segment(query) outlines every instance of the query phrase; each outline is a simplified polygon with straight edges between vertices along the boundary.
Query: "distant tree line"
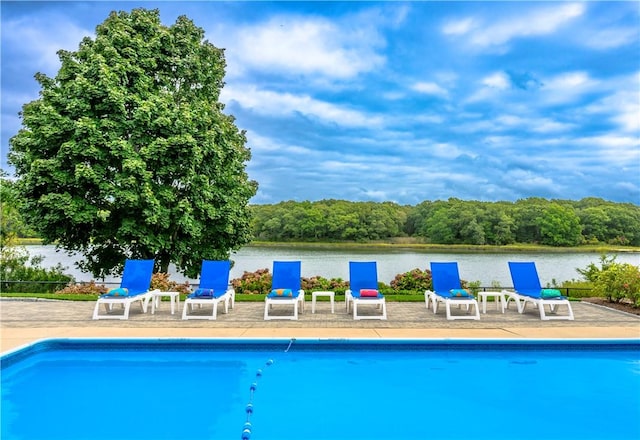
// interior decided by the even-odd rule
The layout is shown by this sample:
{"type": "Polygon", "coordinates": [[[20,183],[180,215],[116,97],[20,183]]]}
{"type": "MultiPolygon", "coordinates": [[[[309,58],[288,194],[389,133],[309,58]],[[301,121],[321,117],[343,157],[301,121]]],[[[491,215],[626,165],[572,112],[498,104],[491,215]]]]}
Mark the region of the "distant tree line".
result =
{"type": "Polygon", "coordinates": [[[452,198],[445,201],[425,201],[415,206],[401,205],[390,202],[355,202],[340,200],[305,201],[301,202],[289,201],[266,205],[251,205],[254,239],[265,241],[369,241],[411,236],[425,243],[442,244],[497,245],[525,243],[555,246],[576,246],[586,244],[607,244],[629,246],[640,246],[640,206],[628,203],[616,203],[597,198],[586,198],[578,201],[535,198],[522,199],[515,202],[492,202],[468,201],[452,198]]]}

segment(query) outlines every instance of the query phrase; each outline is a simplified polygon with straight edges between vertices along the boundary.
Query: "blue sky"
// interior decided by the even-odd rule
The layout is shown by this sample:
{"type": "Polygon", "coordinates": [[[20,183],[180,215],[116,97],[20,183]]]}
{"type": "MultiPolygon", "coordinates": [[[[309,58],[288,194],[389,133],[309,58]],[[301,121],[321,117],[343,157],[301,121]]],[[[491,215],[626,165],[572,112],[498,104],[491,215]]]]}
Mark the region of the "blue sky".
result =
{"type": "Polygon", "coordinates": [[[253,157],[247,167],[249,176],[260,184],[252,203],[333,199],[360,201],[390,201],[413,205],[425,200],[456,198],[467,200],[510,201],[531,197],[570,199],[589,197],[640,204],[640,2],[138,2],[1,2],[1,43],[2,169],[9,170],[6,159],[9,138],[20,129],[20,106],[38,97],[39,87],[32,75],[40,71],[54,77],[60,65],[56,53],[58,49],[76,50],[83,36],[91,36],[112,10],[159,9],[164,24],[172,25],[178,15],[186,15],[206,31],[207,40],[226,50],[227,71],[221,99],[239,127],[246,131],[253,157]]]}

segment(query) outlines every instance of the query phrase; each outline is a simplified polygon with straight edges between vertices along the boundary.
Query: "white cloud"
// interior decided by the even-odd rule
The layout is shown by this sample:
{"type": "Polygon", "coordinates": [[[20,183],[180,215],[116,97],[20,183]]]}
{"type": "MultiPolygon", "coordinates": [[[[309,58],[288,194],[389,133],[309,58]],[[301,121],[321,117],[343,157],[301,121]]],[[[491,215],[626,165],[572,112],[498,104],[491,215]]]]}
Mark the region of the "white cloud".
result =
{"type": "MultiPolygon", "coordinates": [[[[36,67],[49,76],[55,75],[60,67],[60,63],[57,53],[60,49],[72,51],[77,50],[82,39],[87,36],[95,36],[94,32],[78,26],[66,17],[57,15],[46,17],[25,17],[18,20],[3,22],[3,40],[12,45],[12,51],[19,51],[24,53],[24,58],[35,60],[39,63],[36,67]]],[[[7,51],[5,46],[2,51],[7,51]]]]}
{"type": "Polygon", "coordinates": [[[620,27],[616,28],[612,28],[596,30],[595,32],[590,32],[585,35],[579,40],[589,47],[600,50],[605,50],[624,46],[632,43],[637,40],[638,34],[638,28],[633,28],[620,27]]]}
{"type": "Polygon", "coordinates": [[[482,48],[502,46],[517,38],[551,34],[567,23],[583,14],[585,10],[585,5],[580,3],[571,3],[529,10],[522,8],[520,14],[502,18],[490,24],[484,25],[479,19],[467,18],[448,22],[441,30],[445,35],[466,36],[469,43],[482,48]]]}
{"type": "Polygon", "coordinates": [[[502,115],[495,118],[495,122],[496,122],[502,125],[510,127],[517,126],[522,126],[526,121],[522,118],[518,116],[512,115],[502,115]]]}
{"type": "Polygon", "coordinates": [[[482,83],[483,85],[503,90],[509,88],[511,85],[509,78],[504,72],[497,72],[493,74],[482,79],[482,83]]]}
{"type": "Polygon", "coordinates": [[[621,107],[617,114],[612,115],[611,120],[618,124],[623,130],[636,133],[640,132],[640,110],[637,104],[639,101],[634,102],[636,103],[628,103],[621,107]]]}
{"type": "Polygon", "coordinates": [[[555,89],[578,88],[587,85],[590,81],[588,74],[585,72],[569,72],[555,77],[545,83],[545,87],[551,89],[555,89]]]}
{"type": "Polygon", "coordinates": [[[560,155],[566,159],[566,168],[586,169],[587,164],[592,164],[592,170],[599,173],[616,168],[621,169],[628,167],[640,168],[640,138],[629,136],[622,136],[610,134],[595,136],[585,136],[561,139],[552,151],[554,156],[548,155],[556,165],[561,166],[560,155]]]}
{"type": "Polygon", "coordinates": [[[466,19],[454,20],[447,23],[443,26],[442,31],[445,35],[462,35],[467,33],[477,26],[476,21],[472,18],[464,18],[466,19]]]}
{"type": "Polygon", "coordinates": [[[383,118],[379,116],[370,116],[364,113],[337,105],[315,99],[308,95],[298,95],[290,93],[280,93],[259,89],[254,86],[240,87],[234,87],[226,86],[221,92],[221,101],[226,102],[234,101],[243,107],[260,114],[271,115],[290,116],[297,113],[316,118],[326,123],[333,123],[341,126],[360,127],[382,126],[383,118]]]}
{"type": "Polygon", "coordinates": [[[424,94],[437,96],[446,98],[448,95],[448,91],[437,84],[433,82],[418,82],[413,85],[412,89],[416,91],[424,94]]]}
{"type": "Polygon", "coordinates": [[[254,25],[224,30],[228,49],[227,54],[232,73],[237,73],[247,68],[267,72],[278,72],[291,76],[299,74],[318,74],[331,78],[350,78],[362,73],[384,66],[386,59],[376,51],[384,45],[384,41],[374,28],[369,27],[359,28],[349,28],[337,22],[324,19],[291,15],[274,17],[265,22],[254,25]]]}
{"type": "Polygon", "coordinates": [[[435,143],[430,146],[430,151],[433,156],[441,158],[450,159],[456,158],[462,154],[462,151],[456,146],[452,144],[448,143],[435,143]]]}
{"type": "Polygon", "coordinates": [[[607,86],[611,91],[608,95],[593,103],[585,108],[585,113],[592,115],[600,115],[600,117],[605,118],[617,125],[619,130],[637,135],[640,133],[640,72],[637,72],[632,75],[618,79],[615,78],[607,81],[607,86]]]}
{"type": "Polygon", "coordinates": [[[564,123],[545,118],[535,120],[531,120],[529,126],[531,131],[539,133],[549,133],[554,132],[567,131],[575,128],[575,124],[564,123]]]}
{"type": "Polygon", "coordinates": [[[542,190],[546,192],[555,192],[558,190],[557,185],[552,179],[532,171],[520,169],[510,169],[505,172],[504,181],[512,182],[511,185],[515,187],[522,188],[530,192],[534,192],[542,190]]]}
{"type": "Polygon", "coordinates": [[[543,80],[543,84],[540,89],[544,100],[548,103],[563,103],[575,100],[583,95],[592,91],[599,85],[599,81],[592,78],[585,71],[575,71],[563,73],[547,79],[543,80]]]}
{"type": "Polygon", "coordinates": [[[640,188],[636,183],[628,182],[620,182],[616,184],[615,183],[614,188],[618,191],[622,191],[627,192],[631,194],[640,194],[640,188]]]}
{"type": "MultiPolygon", "coordinates": [[[[392,200],[393,199],[387,191],[374,190],[368,189],[364,189],[363,191],[363,195],[367,198],[373,200],[381,201],[385,201],[392,200]]],[[[390,190],[393,191],[393,189],[390,190]]]]}
{"type": "Polygon", "coordinates": [[[473,103],[482,101],[493,100],[501,93],[511,88],[511,81],[505,72],[498,71],[482,78],[480,82],[482,87],[471,94],[465,101],[465,103],[473,103]]]}
{"type": "Polygon", "coordinates": [[[546,133],[570,130],[575,125],[562,122],[560,122],[547,118],[530,115],[524,115],[520,116],[516,115],[502,115],[497,117],[494,121],[497,125],[497,128],[520,129],[518,130],[540,133],[546,133]]]}
{"type": "Polygon", "coordinates": [[[632,133],[638,135],[640,132],[640,90],[635,92],[631,91],[627,92],[618,92],[606,97],[590,106],[586,108],[586,112],[594,114],[598,114],[614,123],[623,132],[632,133]]]}
{"type": "Polygon", "coordinates": [[[271,138],[263,136],[256,132],[252,130],[247,130],[246,134],[248,141],[248,145],[252,151],[268,152],[273,151],[277,151],[282,149],[282,145],[272,140],[271,138]]]}
{"type": "Polygon", "coordinates": [[[482,140],[482,144],[488,146],[492,148],[498,148],[507,147],[513,145],[518,140],[512,136],[498,135],[492,135],[486,137],[482,140]]]}

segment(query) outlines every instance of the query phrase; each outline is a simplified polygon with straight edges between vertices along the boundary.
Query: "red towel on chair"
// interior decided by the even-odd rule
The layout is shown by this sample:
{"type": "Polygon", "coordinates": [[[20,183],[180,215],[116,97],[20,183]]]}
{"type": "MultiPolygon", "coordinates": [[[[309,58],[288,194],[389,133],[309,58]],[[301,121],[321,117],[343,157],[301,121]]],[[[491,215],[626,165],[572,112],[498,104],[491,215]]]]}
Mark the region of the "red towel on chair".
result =
{"type": "Polygon", "coordinates": [[[363,297],[377,297],[379,293],[378,290],[374,289],[361,289],[360,292],[360,296],[363,297]]]}

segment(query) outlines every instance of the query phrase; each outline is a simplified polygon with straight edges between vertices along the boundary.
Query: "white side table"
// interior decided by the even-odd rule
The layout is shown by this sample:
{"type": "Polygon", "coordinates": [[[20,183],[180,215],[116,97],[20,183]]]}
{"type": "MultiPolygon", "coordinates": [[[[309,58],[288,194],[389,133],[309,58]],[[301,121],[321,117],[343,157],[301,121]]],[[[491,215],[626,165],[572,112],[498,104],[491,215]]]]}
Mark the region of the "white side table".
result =
{"type": "Polygon", "coordinates": [[[505,313],[506,299],[504,292],[490,291],[482,291],[477,293],[480,296],[482,304],[482,313],[486,315],[486,305],[488,297],[493,297],[496,304],[496,310],[501,310],[502,313],[505,313]]]}
{"type": "Polygon", "coordinates": [[[325,296],[330,298],[331,308],[331,313],[334,313],[334,302],[335,292],[331,291],[316,291],[312,292],[312,313],[315,313],[316,305],[316,301],[317,297],[321,296],[325,296]]]}
{"type": "Polygon", "coordinates": [[[152,297],[152,308],[151,313],[154,314],[156,309],[159,308],[160,303],[162,297],[169,297],[170,301],[171,312],[172,316],[175,312],[176,306],[177,305],[179,309],[180,297],[180,292],[170,291],[165,292],[161,291],[155,291],[151,293],[152,297]]]}

